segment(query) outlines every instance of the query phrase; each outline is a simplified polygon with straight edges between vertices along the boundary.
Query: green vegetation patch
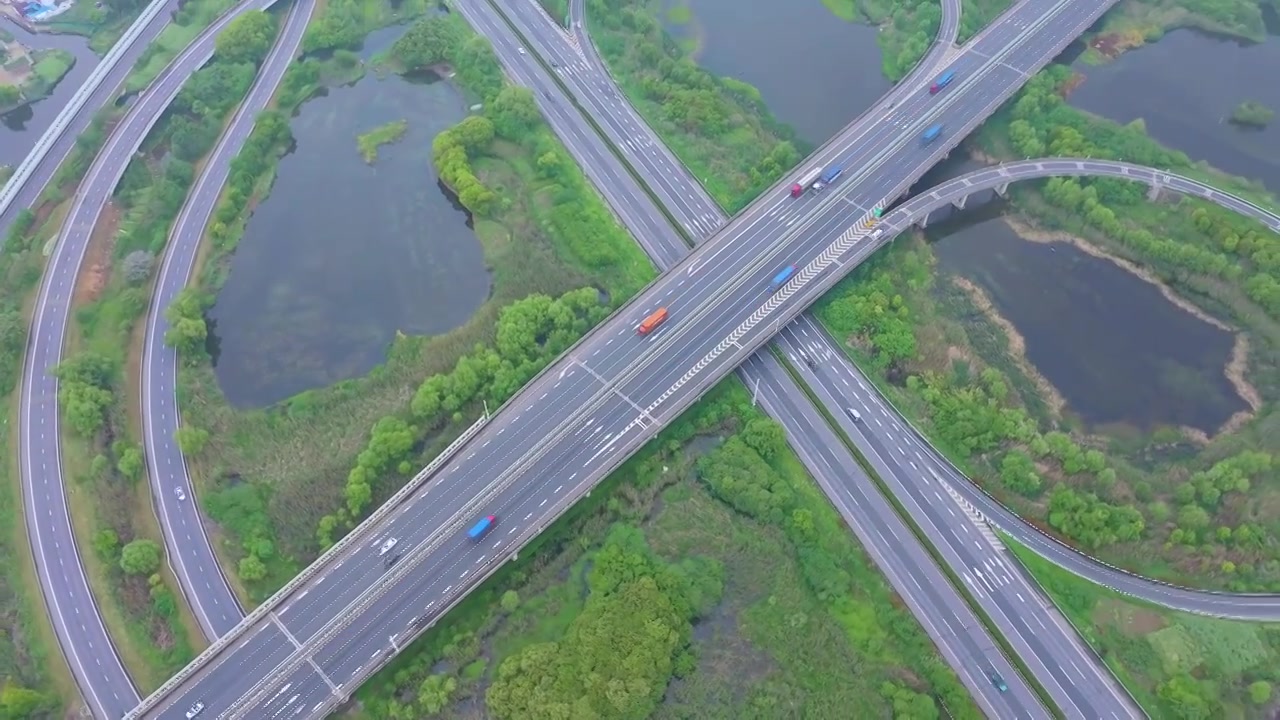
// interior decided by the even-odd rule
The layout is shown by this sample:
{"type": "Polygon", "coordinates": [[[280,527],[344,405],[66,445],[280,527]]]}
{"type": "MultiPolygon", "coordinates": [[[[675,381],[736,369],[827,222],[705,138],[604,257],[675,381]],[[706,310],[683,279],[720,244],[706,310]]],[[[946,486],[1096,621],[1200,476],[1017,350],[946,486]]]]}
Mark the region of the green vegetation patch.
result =
{"type": "Polygon", "coordinates": [[[1268,107],[1256,101],[1246,101],[1235,107],[1229,119],[1235,124],[1258,128],[1265,128],[1274,117],[1274,111],[1268,107]]]}
{"type": "Polygon", "coordinates": [[[357,138],[357,145],[360,153],[365,162],[369,164],[376,162],[379,148],[383,145],[394,143],[402,139],[408,128],[407,120],[400,120],[387,123],[365,133],[360,134],[357,138]]]}
{"type": "Polygon", "coordinates": [[[1274,685],[1280,681],[1280,625],[1245,623],[1174,612],[1141,603],[1081,579],[1043,559],[1011,539],[1005,542],[1101,656],[1154,717],[1190,720],[1215,717],[1258,719],[1270,717],[1274,711],[1274,685]]]}
{"type": "Polygon", "coordinates": [[[7,80],[7,84],[0,84],[0,109],[12,108],[20,104],[33,102],[47,97],[61,80],[75,66],[75,58],[70,52],[59,49],[31,50],[11,41],[7,46],[0,47],[0,61],[4,62],[3,70],[7,80]],[[6,57],[10,51],[16,51],[24,54],[16,59],[6,57]]]}
{"type": "Polygon", "coordinates": [[[598,718],[644,717],[667,718],[878,717],[937,718],[944,703],[954,718],[980,717],[961,685],[896,598],[788,447],[781,428],[752,407],[747,391],[734,379],[717,386],[550,529],[359,691],[360,718],[453,716],[484,701],[494,718],[566,717],[572,707],[598,718]],[[621,666],[630,668],[609,691],[610,705],[596,699],[621,666]],[[586,664],[601,676],[600,686],[585,683],[586,664]]]}
{"type": "Polygon", "coordinates": [[[269,410],[240,412],[225,406],[203,347],[203,311],[222,282],[249,209],[268,192],[275,162],[291,144],[283,97],[300,102],[321,84],[324,65],[310,59],[291,68],[280,92],[282,111],[265,114],[232,168],[232,176],[208,231],[211,247],[197,286],[171,310],[192,331],[181,347],[184,420],[209,433],[189,459],[205,486],[206,509],[234,540],[223,548],[254,597],[266,597],[408,480],[479,415],[486,403],[494,409],[561,352],[653,277],[653,267],[601,202],[542,119],[528,90],[507,86],[487,40],[474,35],[458,16],[442,15],[421,20],[394,44],[386,59],[388,68],[407,72],[448,64],[463,87],[483,103],[484,110],[435,137],[432,154],[441,179],[469,210],[494,281],[491,297],[464,327],[438,337],[401,337],[393,344],[387,362],[363,378],[300,394],[269,410]]]}

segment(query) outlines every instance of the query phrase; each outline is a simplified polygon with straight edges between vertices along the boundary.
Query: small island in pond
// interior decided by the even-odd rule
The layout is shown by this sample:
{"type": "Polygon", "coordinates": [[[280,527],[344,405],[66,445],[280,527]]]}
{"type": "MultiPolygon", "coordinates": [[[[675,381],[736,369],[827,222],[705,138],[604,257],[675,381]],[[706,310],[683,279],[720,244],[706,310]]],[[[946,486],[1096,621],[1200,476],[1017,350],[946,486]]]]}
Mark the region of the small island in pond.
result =
{"type": "Polygon", "coordinates": [[[11,34],[0,29],[0,112],[6,112],[19,106],[45,98],[51,93],[61,79],[71,70],[75,63],[74,55],[64,50],[56,49],[32,50],[15,39],[11,34]]]}
{"type": "Polygon", "coordinates": [[[360,153],[366,163],[372,164],[377,160],[378,151],[381,146],[399,141],[405,134],[407,130],[407,120],[398,120],[378,127],[366,133],[360,134],[357,138],[357,142],[360,153]]]}
{"type": "Polygon", "coordinates": [[[1258,102],[1254,101],[1245,101],[1236,107],[1232,113],[1230,120],[1233,124],[1260,129],[1266,127],[1273,119],[1274,111],[1258,102]]]}

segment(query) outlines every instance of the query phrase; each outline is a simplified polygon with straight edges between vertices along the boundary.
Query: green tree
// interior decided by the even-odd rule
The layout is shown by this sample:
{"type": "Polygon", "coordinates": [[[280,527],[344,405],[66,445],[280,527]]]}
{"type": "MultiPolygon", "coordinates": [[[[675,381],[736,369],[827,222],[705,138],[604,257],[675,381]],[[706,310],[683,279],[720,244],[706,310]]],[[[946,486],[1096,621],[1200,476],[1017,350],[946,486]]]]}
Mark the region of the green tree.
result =
{"type": "Polygon", "coordinates": [[[516,590],[508,590],[501,596],[500,605],[503,611],[508,613],[512,612],[519,606],[520,600],[519,595],[516,590]]]}
{"type": "Polygon", "coordinates": [[[267,573],[266,566],[258,556],[250,554],[242,558],[238,564],[237,573],[241,579],[247,582],[252,582],[263,579],[267,573]]]}
{"type": "Polygon", "coordinates": [[[431,674],[423,681],[419,688],[417,696],[418,706],[422,713],[428,717],[439,714],[448,704],[457,686],[457,680],[451,675],[431,674]]]}
{"type": "Polygon", "coordinates": [[[152,575],[160,566],[162,555],[160,546],[154,541],[147,539],[135,539],[124,546],[121,551],[120,566],[124,572],[133,575],[152,575]]]}
{"type": "Polygon", "coordinates": [[[492,118],[494,127],[499,135],[510,140],[519,140],[527,136],[532,129],[542,122],[541,112],[537,105],[532,91],[527,88],[515,86],[506,86],[499,92],[487,109],[487,114],[492,118]]]}
{"type": "Polygon", "coordinates": [[[130,445],[118,455],[117,462],[117,470],[126,478],[132,480],[136,480],[140,478],[145,468],[144,458],[141,449],[135,445],[130,445]]]}
{"type": "Polygon", "coordinates": [[[400,62],[406,69],[416,69],[433,65],[452,58],[462,41],[462,34],[459,27],[447,16],[437,16],[433,15],[417,22],[392,45],[391,56],[400,62]]]}
{"type": "Polygon", "coordinates": [[[175,431],[175,439],[181,452],[185,455],[193,457],[199,455],[206,446],[210,436],[209,432],[203,429],[188,425],[184,425],[175,431]]]}
{"type": "Polygon", "coordinates": [[[106,412],[113,400],[110,390],[115,371],[114,363],[106,357],[90,352],[84,352],[65,359],[53,372],[59,379],[59,395],[64,415],[72,429],[82,436],[91,437],[97,434],[105,424],[106,412]]]}
{"type": "Polygon", "coordinates": [[[272,15],[264,11],[248,11],[231,21],[215,40],[215,53],[218,58],[229,63],[250,63],[257,65],[265,58],[273,43],[276,34],[275,21],[272,15]]]}
{"type": "Polygon", "coordinates": [[[1256,705],[1265,705],[1270,701],[1272,694],[1272,686],[1270,682],[1263,680],[1259,680],[1250,684],[1248,689],[1251,702],[1256,705]]]}
{"type": "Polygon", "coordinates": [[[7,680],[0,690],[0,718],[19,720],[38,717],[45,711],[51,710],[56,704],[55,700],[36,691],[22,686],[14,680],[7,680]]]}
{"type": "Polygon", "coordinates": [[[741,432],[741,436],[744,442],[766,460],[770,460],[787,447],[785,432],[781,424],[767,417],[757,417],[748,422],[741,432]]]}
{"type": "Polygon", "coordinates": [[[0,108],[8,109],[18,104],[22,101],[22,92],[15,86],[6,84],[0,86],[0,108]]]}
{"type": "Polygon", "coordinates": [[[191,288],[182,290],[166,311],[166,318],[170,325],[165,334],[165,342],[192,361],[204,355],[208,329],[203,315],[209,301],[208,297],[191,288]]]}
{"type": "Polygon", "coordinates": [[[113,562],[119,550],[119,539],[115,531],[108,528],[100,530],[93,535],[92,545],[95,554],[99,559],[105,562],[113,562]]]}

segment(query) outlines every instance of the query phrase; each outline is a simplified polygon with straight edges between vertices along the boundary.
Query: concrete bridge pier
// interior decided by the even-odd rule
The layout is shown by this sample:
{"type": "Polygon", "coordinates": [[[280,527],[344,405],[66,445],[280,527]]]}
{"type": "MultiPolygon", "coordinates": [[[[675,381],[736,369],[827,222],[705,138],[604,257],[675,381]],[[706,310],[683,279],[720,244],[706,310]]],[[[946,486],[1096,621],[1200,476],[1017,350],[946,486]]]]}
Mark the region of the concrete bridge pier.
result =
{"type": "Polygon", "coordinates": [[[1162,185],[1158,181],[1154,181],[1150,185],[1147,195],[1148,201],[1155,202],[1160,198],[1162,191],[1162,185]]]}
{"type": "Polygon", "coordinates": [[[951,204],[958,210],[964,210],[970,195],[966,194],[959,197],[958,199],[952,200],[951,204]]]}
{"type": "Polygon", "coordinates": [[[994,188],[995,194],[1001,198],[1007,198],[1007,192],[1009,187],[1009,183],[1005,181],[1005,183],[998,185],[994,188]]]}

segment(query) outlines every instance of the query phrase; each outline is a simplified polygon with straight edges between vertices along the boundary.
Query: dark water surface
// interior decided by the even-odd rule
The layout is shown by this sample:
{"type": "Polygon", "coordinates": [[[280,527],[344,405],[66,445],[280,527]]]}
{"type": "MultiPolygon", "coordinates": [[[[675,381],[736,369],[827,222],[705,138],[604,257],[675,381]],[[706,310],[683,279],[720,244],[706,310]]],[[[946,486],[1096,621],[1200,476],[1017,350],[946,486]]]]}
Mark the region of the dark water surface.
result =
{"type": "Polygon", "coordinates": [[[1265,183],[1272,191],[1280,192],[1280,117],[1262,130],[1236,126],[1228,121],[1234,109],[1243,101],[1257,101],[1280,114],[1280,38],[1272,36],[1261,44],[1244,44],[1189,30],[1171,32],[1156,43],[1127,52],[1106,65],[1093,66],[1077,61],[1072,67],[1086,76],[1086,81],[1070,95],[1070,104],[1124,124],[1141,117],[1149,134],[1163,144],[1228,172],[1265,183]]]}
{"type": "Polygon", "coordinates": [[[775,118],[795,129],[800,138],[816,146],[827,141],[892,87],[883,75],[876,28],[841,21],[818,0],[685,0],[685,5],[692,10],[693,22],[686,26],[668,24],[668,30],[676,37],[698,39],[697,63],[714,74],[740,79],[758,88],[775,118]]]}
{"type": "MultiPolygon", "coordinates": [[[[464,324],[489,295],[490,281],[480,244],[468,226],[468,218],[439,185],[431,160],[431,139],[466,116],[467,102],[453,85],[432,78],[412,81],[393,75],[380,80],[372,72],[356,83],[305,103],[291,125],[297,148],[282,160],[271,194],[254,212],[232,262],[230,275],[209,315],[217,325],[215,371],[227,399],[236,407],[265,406],[305,390],[365,374],[382,360],[397,331],[409,334],[440,334],[464,324]],[[408,131],[398,143],[381,146],[375,165],[367,165],[359,155],[356,136],[389,122],[408,120],[408,131]]],[[[395,28],[371,36],[368,47],[381,50],[405,29],[395,28]]]]}
{"type": "Polygon", "coordinates": [[[1234,412],[1248,408],[1222,373],[1231,356],[1234,339],[1230,333],[1205,322],[1170,302],[1156,287],[1106,259],[1094,257],[1067,243],[1046,244],[1024,240],[989,207],[963,214],[936,229],[944,237],[933,245],[941,271],[965,276],[984,289],[1000,314],[1012,323],[1025,340],[1027,358],[1064,397],[1070,412],[1092,427],[1120,424],[1148,431],[1159,426],[1191,426],[1213,434],[1234,412]]]}

